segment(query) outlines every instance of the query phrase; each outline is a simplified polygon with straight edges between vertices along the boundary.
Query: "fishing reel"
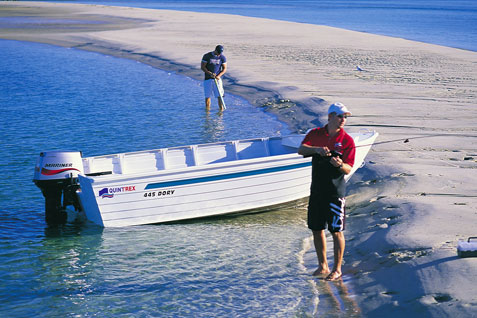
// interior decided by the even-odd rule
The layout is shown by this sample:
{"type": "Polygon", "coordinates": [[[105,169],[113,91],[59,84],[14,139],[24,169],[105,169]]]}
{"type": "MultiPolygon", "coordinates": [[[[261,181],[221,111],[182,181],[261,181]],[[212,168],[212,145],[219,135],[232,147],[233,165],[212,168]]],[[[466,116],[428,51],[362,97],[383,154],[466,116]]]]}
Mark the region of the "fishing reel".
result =
{"type": "Polygon", "coordinates": [[[343,156],[342,153],[339,152],[334,150],[331,150],[330,153],[332,155],[328,156],[331,158],[334,157],[338,157],[342,159],[343,156]]]}

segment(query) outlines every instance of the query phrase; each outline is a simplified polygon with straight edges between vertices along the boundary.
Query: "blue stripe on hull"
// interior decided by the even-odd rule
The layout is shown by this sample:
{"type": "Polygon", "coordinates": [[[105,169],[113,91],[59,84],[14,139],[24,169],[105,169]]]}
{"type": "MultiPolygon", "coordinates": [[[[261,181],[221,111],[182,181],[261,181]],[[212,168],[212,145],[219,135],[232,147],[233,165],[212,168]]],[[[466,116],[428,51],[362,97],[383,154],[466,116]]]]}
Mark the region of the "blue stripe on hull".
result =
{"type": "Polygon", "coordinates": [[[227,174],[212,176],[195,178],[182,180],[153,183],[149,184],[144,188],[147,190],[166,187],[170,187],[186,185],[215,181],[219,181],[243,177],[259,175],[290,170],[311,166],[311,161],[303,163],[264,169],[248,171],[227,174]]]}

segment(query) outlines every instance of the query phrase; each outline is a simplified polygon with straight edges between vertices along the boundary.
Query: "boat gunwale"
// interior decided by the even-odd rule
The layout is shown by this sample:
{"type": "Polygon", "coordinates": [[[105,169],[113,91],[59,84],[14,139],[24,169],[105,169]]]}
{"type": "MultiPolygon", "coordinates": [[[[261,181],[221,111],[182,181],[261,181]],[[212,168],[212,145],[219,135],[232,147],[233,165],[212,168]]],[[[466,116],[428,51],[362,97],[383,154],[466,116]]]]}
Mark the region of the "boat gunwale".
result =
{"type": "MultiPolygon", "coordinates": [[[[83,159],[106,158],[112,157],[116,157],[120,155],[129,155],[156,152],[168,150],[173,150],[191,147],[211,146],[216,145],[227,144],[237,142],[242,142],[259,141],[275,139],[282,139],[289,136],[294,136],[292,135],[285,136],[262,137],[243,139],[230,140],[207,143],[196,144],[188,145],[184,145],[169,147],[158,148],[152,149],[127,152],[116,153],[103,155],[84,157],[83,159]]],[[[295,135],[300,135],[299,133],[295,135]]]]}

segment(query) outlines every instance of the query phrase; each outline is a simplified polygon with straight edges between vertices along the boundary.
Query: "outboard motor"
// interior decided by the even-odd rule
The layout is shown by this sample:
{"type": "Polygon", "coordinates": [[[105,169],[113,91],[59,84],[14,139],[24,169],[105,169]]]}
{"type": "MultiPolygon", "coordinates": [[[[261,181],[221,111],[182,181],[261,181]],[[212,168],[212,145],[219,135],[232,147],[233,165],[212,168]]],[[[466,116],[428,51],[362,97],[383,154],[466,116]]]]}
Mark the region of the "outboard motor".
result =
{"type": "Polygon", "coordinates": [[[77,176],[83,172],[83,166],[81,152],[55,151],[49,151],[47,152],[42,152],[35,167],[34,177],[33,182],[40,188],[45,199],[45,216],[47,224],[61,224],[66,222],[67,218],[66,207],[72,204],[78,212],[80,209],[80,204],[76,192],[79,188],[77,176]]]}

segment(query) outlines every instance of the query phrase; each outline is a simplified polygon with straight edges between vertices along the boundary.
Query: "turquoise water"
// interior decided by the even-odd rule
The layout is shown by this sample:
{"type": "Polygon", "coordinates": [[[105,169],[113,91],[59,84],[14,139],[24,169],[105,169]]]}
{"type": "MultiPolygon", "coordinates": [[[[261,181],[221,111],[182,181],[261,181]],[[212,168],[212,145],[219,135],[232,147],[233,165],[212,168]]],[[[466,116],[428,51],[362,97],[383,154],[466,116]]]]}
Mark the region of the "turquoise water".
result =
{"type": "MultiPolygon", "coordinates": [[[[85,156],[184,144],[283,134],[288,132],[286,126],[240,98],[226,95],[228,110],[222,114],[215,111],[205,113],[201,83],[181,76],[167,73],[133,61],[110,57],[99,54],[39,44],[0,40],[0,103],[1,107],[0,128],[2,143],[0,150],[0,282],[0,317],[307,317],[316,311],[322,286],[312,279],[309,273],[316,263],[314,254],[309,245],[310,234],[305,225],[306,212],[303,206],[286,208],[267,213],[235,217],[226,217],[173,224],[104,229],[89,225],[72,223],[59,227],[47,227],[44,221],[43,197],[32,181],[33,167],[40,151],[57,149],[82,150],[85,156]]],[[[334,294],[324,288],[321,295],[327,295],[320,303],[320,312],[340,313],[354,310],[354,304],[342,305],[328,299],[334,294]]]]}
{"type": "Polygon", "coordinates": [[[192,11],[200,12],[223,13],[324,25],[376,34],[385,35],[469,50],[477,51],[477,1],[473,0],[329,0],[213,0],[206,1],[199,0],[71,0],[62,2],[85,3],[95,3],[108,5],[192,11]]]}
{"type": "Polygon", "coordinates": [[[19,220],[3,222],[0,247],[0,289],[0,317],[286,317],[303,317],[313,310],[314,291],[309,281],[309,275],[302,270],[296,252],[302,248],[300,239],[308,235],[295,209],[264,214],[209,220],[187,224],[153,225],[103,230],[81,226],[69,225],[60,229],[46,229],[36,224],[26,224],[19,220]]]}

